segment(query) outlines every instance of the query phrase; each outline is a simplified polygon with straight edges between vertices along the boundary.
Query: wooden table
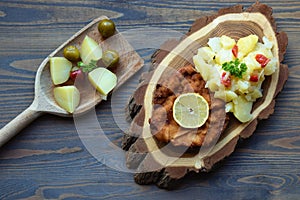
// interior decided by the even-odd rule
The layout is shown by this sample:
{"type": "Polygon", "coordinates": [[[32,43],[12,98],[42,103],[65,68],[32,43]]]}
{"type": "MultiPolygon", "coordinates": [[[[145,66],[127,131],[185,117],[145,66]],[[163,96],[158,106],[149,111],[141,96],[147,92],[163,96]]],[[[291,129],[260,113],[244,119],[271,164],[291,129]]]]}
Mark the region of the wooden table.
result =
{"type": "MultiPolygon", "coordinates": [[[[181,186],[176,190],[171,192],[159,189],[155,186],[141,186],[134,183],[133,174],[112,169],[94,158],[80,140],[72,118],[64,118],[46,114],[35,121],[0,149],[0,199],[145,199],[266,199],[299,199],[300,191],[300,143],[299,126],[300,112],[300,38],[300,4],[299,0],[280,1],[266,0],[261,2],[272,6],[279,30],[288,33],[289,44],[284,63],[289,65],[289,78],[283,91],[278,96],[274,114],[267,121],[261,121],[252,137],[241,142],[234,153],[228,158],[213,172],[205,174],[192,174],[185,178],[181,186]]],[[[213,13],[221,8],[231,6],[238,2],[247,7],[255,1],[200,1],[193,0],[163,1],[148,0],[137,1],[109,0],[105,1],[79,0],[74,1],[70,0],[65,1],[1,0],[0,5],[0,125],[3,126],[32,103],[34,95],[34,82],[36,69],[43,59],[78,30],[98,16],[105,15],[114,19],[120,31],[150,27],[171,29],[185,34],[196,18],[213,13]]],[[[140,73],[146,70],[155,49],[137,49],[147,65],[120,90],[120,102],[115,105],[109,100],[96,107],[96,115],[105,133],[114,144],[120,145],[122,133],[119,127],[116,127],[111,114],[111,104],[122,113],[124,104],[136,87],[140,73]]]]}

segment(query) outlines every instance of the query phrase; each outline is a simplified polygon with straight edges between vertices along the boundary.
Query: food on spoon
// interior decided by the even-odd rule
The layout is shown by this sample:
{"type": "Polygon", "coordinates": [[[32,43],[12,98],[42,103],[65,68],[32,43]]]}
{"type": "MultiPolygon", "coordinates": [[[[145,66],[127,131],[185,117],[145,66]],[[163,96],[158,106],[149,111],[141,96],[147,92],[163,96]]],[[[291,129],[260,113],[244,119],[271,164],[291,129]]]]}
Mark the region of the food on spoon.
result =
{"type": "Polygon", "coordinates": [[[51,57],[50,60],[50,72],[52,81],[54,85],[58,85],[64,83],[68,80],[70,76],[70,72],[72,68],[72,64],[70,61],[63,57],[51,57]]]}
{"type": "Polygon", "coordinates": [[[88,73],[88,78],[91,84],[96,88],[99,93],[105,96],[116,86],[117,82],[117,76],[112,72],[105,68],[101,67],[99,67],[88,73]]]}
{"type": "Polygon", "coordinates": [[[118,52],[117,52],[113,50],[107,50],[105,51],[104,51],[103,55],[102,60],[105,66],[109,68],[110,67],[114,67],[119,61],[119,56],[118,52]]]}
{"type": "Polygon", "coordinates": [[[79,61],[80,59],[80,53],[77,47],[73,45],[68,45],[70,46],[65,47],[63,53],[64,57],[71,61],[79,61]]]}
{"type": "Polygon", "coordinates": [[[76,79],[79,80],[83,80],[85,77],[85,75],[81,68],[80,68],[76,66],[74,67],[73,67],[70,73],[70,78],[74,83],[76,79]]]}
{"type": "Polygon", "coordinates": [[[111,36],[115,33],[115,24],[112,20],[108,19],[104,19],[100,21],[98,25],[98,30],[101,35],[105,38],[107,38],[111,36]]]}
{"type": "MultiPolygon", "coordinates": [[[[80,97],[80,92],[74,85],[76,80],[83,81],[87,75],[90,83],[92,85],[105,97],[117,84],[117,76],[110,71],[102,67],[99,68],[98,62],[101,58],[103,64],[107,67],[113,67],[117,65],[119,61],[119,53],[113,50],[106,50],[103,55],[101,44],[98,44],[95,39],[85,35],[81,43],[67,46],[63,49],[63,57],[52,57],[49,62],[50,66],[50,74],[53,84],[61,87],[55,87],[53,93],[54,93],[54,97],[58,105],[70,113],[73,113],[76,107],[78,106],[80,97]],[[77,46],[81,46],[78,50],[77,46]]],[[[100,21],[97,28],[102,36],[102,39],[112,36],[115,32],[115,25],[113,21],[108,19],[105,19],[100,21]]]]}
{"type": "Polygon", "coordinates": [[[277,61],[271,50],[273,46],[272,42],[265,37],[263,37],[263,43],[258,41],[258,36],[254,35],[250,35],[241,38],[236,42],[232,38],[225,36],[210,38],[207,47],[201,47],[193,58],[194,63],[197,70],[202,76],[206,82],[206,87],[215,92],[214,97],[222,99],[227,103],[226,108],[226,112],[232,112],[239,121],[244,123],[250,121],[252,118],[251,109],[252,111],[252,105],[258,98],[262,97],[262,91],[261,87],[265,77],[271,75],[276,71],[277,61]]]}
{"type": "Polygon", "coordinates": [[[95,60],[91,60],[89,64],[86,64],[81,61],[78,62],[77,65],[83,72],[88,72],[86,73],[90,72],[98,67],[97,62],[99,61],[95,60]]]}
{"type": "Polygon", "coordinates": [[[85,36],[85,37],[81,45],[80,54],[81,59],[84,64],[89,64],[92,60],[97,61],[101,59],[102,57],[102,49],[100,45],[94,40],[88,36],[85,36]]]}
{"type": "Polygon", "coordinates": [[[71,85],[72,86],[67,86],[55,87],[53,91],[54,95],[54,98],[58,105],[70,113],[73,113],[80,102],[80,95],[79,91],[75,86],[71,85]]]}

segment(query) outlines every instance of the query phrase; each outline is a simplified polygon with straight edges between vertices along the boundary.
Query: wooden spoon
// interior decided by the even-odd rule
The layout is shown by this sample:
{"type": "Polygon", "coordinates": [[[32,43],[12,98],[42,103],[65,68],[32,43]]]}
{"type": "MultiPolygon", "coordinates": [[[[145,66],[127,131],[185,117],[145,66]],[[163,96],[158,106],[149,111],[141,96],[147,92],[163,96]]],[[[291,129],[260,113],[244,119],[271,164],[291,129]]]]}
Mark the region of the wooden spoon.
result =
{"type": "MultiPolygon", "coordinates": [[[[101,16],[84,27],[54,51],[42,62],[37,71],[35,82],[35,96],[31,105],[6,125],[0,130],[0,147],[18,133],[22,129],[39,116],[44,113],[49,113],[65,117],[71,117],[73,116],[58,106],[53,97],[53,90],[54,86],[51,79],[49,67],[49,58],[56,56],[63,56],[63,48],[69,45],[74,45],[79,47],[85,36],[88,35],[100,44],[103,50],[110,49],[116,50],[120,56],[119,65],[114,69],[114,73],[118,76],[118,83],[115,89],[117,88],[125,82],[143,66],[144,62],[131,46],[117,30],[114,35],[107,39],[103,39],[98,31],[98,22],[108,17],[105,16],[101,16]]],[[[81,101],[79,106],[76,110],[74,114],[83,114],[92,108],[104,98],[92,88],[88,87],[81,91],[81,101]]]]}

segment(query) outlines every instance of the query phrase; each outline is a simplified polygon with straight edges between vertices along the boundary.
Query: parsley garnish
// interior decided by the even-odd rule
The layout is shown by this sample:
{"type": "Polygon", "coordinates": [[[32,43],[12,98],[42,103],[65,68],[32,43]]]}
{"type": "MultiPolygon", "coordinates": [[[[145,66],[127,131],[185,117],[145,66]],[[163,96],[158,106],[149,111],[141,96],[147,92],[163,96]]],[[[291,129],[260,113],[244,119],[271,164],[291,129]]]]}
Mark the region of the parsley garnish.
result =
{"type": "Polygon", "coordinates": [[[90,72],[96,68],[98,67],[97,64],[97,60],[91,60],[89,64],[85,64],[82,62],[81,61],[77,63],[78,67],[82,68],[82,71],[85,72],[90,72]]]}
{"type": "Polygon", "coordinates": [[[226,71],[230,72],[230,74],[239,78],[242,78],[244,72],[245,73],[247,69],[247,67],[245,63],[240,63],[239,59],[236,59],[236,60],[228,62],[223,63],[222,65],[222,69],[226,71]]]}

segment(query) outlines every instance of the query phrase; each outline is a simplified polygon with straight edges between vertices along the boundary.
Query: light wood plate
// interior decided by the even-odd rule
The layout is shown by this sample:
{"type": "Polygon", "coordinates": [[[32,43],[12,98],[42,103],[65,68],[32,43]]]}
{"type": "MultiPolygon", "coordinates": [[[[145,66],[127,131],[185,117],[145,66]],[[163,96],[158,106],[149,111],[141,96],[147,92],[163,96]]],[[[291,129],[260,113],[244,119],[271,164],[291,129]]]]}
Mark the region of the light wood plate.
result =
{"type": "MultiPolygon", "coordinates": [[[[246,138],[252,135],[255,130],[259,120],[266,119],[274,112],[275,98],[282,89],[288,77],[288,66],[282,63],[286,50],[288,39],[286,33],[282,32],[277,32],[275,21],[272,15],[272,8],[264,4],[257,2],[245,11],[241,5],[220,9],[216,15],[206,16],[198,19],[194,22],[189,31],[186,38],[182,38],[178,41],[174,40],[166,41],[159,50],[154,53],[152,62],[153,66],[153,70],[145,74],[141,77],[142,81],[133,96],[128,106],[129,116],[133,119],[130,129],[124,136],[122,145],[123,149],[128,150],[126,155],[127,165],[130,169],[137,170],[134,178],[137,183],[142,184],[148,184],[155,183],[158,187],[165,188],[171,188],[190,171],[210,171],[215,164],[231,154],[235,148],[239,138],[246,138]],[[272,50],[275,57],[278,61],[277,70],[273,75],[266,78],[262,86],[263,92],[263,97],[257,100],[253,106],[253,119],[246,123],[241,123],[230,114],[229,125],[216,141],[207,148],[205,144],[199,148],[183,148],[160,142],[151,133],[149,120],[151,117],[153,109],[153,93],[163,74],[167,72],[170,68],[176,70],[189,64],[193,64],[192,58],[200,47],[206,46],[209,38],[225,35],[229,36],[237,40],[242,37],[250,35],[254,34],[258,36],[261,43],[263,35],[267,37],[273,42],[274,46],[272,50]]],[[[218,112],[211,111],[211,115],[218,115],[218,112]]]]}

